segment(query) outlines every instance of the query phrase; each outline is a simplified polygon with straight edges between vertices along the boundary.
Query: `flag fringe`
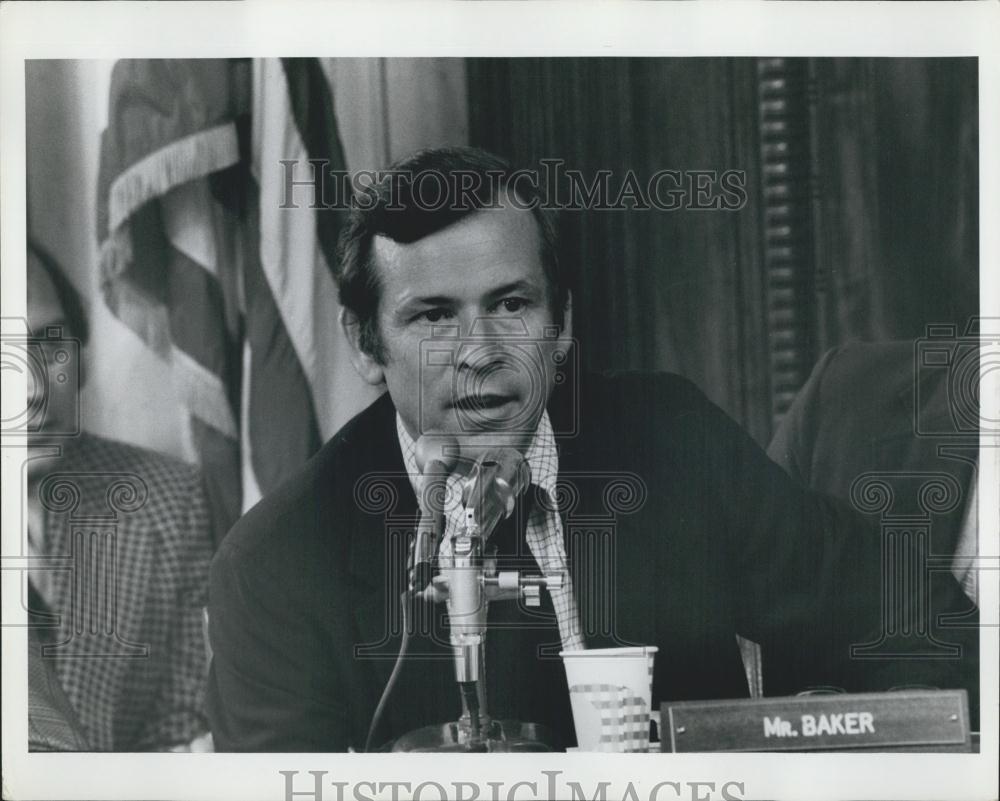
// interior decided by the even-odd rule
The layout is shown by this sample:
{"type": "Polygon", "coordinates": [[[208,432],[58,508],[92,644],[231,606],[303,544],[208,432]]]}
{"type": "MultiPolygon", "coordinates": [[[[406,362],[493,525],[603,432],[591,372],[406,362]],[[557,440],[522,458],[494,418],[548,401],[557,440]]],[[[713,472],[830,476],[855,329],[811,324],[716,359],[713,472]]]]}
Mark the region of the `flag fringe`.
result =
{"type": "Polygon", "coordinates": [[[115,179],[109,190],[110,235],[99,245],[99,261],[102,293],[110,310],[131,329],[161,358],[168,359],[171,347],[168,313],[163,305],[143,292],[129,279],[128,272],[134,261],[128,218],[144,204],[167,193],[173,188],[231,166],[240,160],[236,126],[230,122],[188,136],[150,154],[136,163],[115,179]]]}
{"type": "Polygon", "coordinates": [[[113,233],[139,208],[147,202],[164,194],[176,186],[234,165],[240,159],[238,138],[235,123],[229,122],[210,129],[192,134],[152,153],[131,166],[115,179],[109,190],[109,228],[113,233]]]}
{"type": "Polygon", "coordinates": [[[220,377],[203,366],[182,349],[173,346],[171,350],[171,361],[174,377],[186,405],[191,414],[226,437],[238,442],[239,436],[235,414],[228,401],[226,391],[220,377]]]}
{"type": "MultiPolygon", "coordinates": [[[[168,360],[171,348],[171,341],[169,325],[169,317],[166,307],[143,291],[121,274],[110,274],[106,272],[102,275],[101,288],[106,304],[113,314],[140,337],[145,344],[160,358],[168,360]]],[[[106,254],[102,251],[102,266],[106,254]]]]}
{"type": "Polygon", "coordinates": [[[102,245],[100,254],[102,270],[101,288],[107,306],[118,319],[138,335],[153,352],[170,364],[185,403],[191,413],[226,436],[235,439],[238,435],[235,417],[228,404],[226,393],[220,378],[205,368],[172,343],[168,310],[164,305],[141,290],[126,274],[132,262],[132,250],[129,238],[129,228],[127,224],[117,229],[102,245]]]}

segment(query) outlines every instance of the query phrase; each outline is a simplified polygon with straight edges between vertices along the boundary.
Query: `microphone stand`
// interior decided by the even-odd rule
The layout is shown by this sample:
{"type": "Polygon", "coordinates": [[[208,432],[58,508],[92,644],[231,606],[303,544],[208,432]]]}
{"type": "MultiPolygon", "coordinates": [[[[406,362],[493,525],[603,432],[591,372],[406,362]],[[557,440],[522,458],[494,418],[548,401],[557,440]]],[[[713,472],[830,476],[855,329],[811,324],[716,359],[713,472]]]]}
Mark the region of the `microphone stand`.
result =
{"type": "MultiPolygon", "coordinates": [[[[489,717],[484,685],[484,663],[488,605],[490,601],[523,599],[527,606],[540,606],[540,589],[553,590],[563,586],[563,575],[523,576],[517,571],[498,571],[494,548],[488,545],[488,539],[497,523],[512,513],[516,499],[530,485],[530,470],[522,455],[512,451],[499,459],[483,457],[478,460],[463,485],[464,523],[452,538],[453,565],[443,568],[426,586],[411,570],[411,591],[430,602],[447,602],[456,679],[460,692],[462,712],[457,723],[419,729],[399,739],[392,750],[405,751],[510,751],[549,751],[551,737],[540,726],[513,721],[494,721],[489,717]]],[[[433,521],[435,531],[429,534],[418,531],[414,548],[418,549],[430,541],[438,542],[444,530],[444,516],[435,514],[433,521]]]]}

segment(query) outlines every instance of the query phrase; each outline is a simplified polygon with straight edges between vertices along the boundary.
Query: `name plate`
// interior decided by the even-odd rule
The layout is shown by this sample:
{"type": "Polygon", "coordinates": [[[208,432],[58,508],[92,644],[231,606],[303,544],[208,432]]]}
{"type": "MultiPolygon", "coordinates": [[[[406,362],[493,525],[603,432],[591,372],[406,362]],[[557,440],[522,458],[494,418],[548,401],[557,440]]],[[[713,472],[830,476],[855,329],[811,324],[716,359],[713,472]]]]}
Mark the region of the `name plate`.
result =
{"type": "Polygon", "coordinates": [[[674,752],[805,751],[830,750],[971,751],[967,695],[965,690],[915,690],[868,694],[835,694],[718,701],[664,702],[661,706],[661,750],[674,752]]]}

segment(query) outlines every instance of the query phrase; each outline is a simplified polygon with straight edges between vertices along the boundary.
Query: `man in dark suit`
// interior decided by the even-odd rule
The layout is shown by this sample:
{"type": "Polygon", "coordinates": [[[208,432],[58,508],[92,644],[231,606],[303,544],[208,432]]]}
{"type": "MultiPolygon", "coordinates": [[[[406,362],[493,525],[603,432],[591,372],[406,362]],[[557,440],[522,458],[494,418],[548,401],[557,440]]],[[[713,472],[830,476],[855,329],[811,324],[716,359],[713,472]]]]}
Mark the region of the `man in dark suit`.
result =
{"type": "MultiPolygon", "coordinates": [[[[858,342],[829,350],[822,356],[775,433],[767,454],[801,484],[849,503],[853,493],[856,507],[868,513],[874,527],[905,515],[912,529],[922,521],[928,537],[927,557],[941,570],[949,568],[972,603],[977,601],[975,558],[978,534],[978,512],[975,497],[979,442],[977,397],[973,388],[979,376],[979,351],[974,337],[950,335],[916,341],[858,342]],[[856,502],[866,493],[864,488],[879,485],[890,489],[884,509],[868,510],[856,502]]],[[[976,653],[963,655],[963,686],[974,687],[978,684],[978,661],[976,653]]],[[[778,679],[782,661],[773,654],[774,669],[764,668],[764,684],[778,679]]]]}
{"type": "MultiPolygon", "coordinates": [[[[400,165],[352,214],[342,237],[338,277],[344,326],[361,376],[388,392],[344,427],[301,471],[244,517],[225,539],[213,564],[209,615],[214,656],[209,685],[209,717],[220,750],[331,751],[361,748],[401,642],[397,603],[406,584],[406,552],[398,534],[413,529],[420,516],[417,442],[422,435],[451,434],[471,459],[499,440],[525,453],[534,485],[515,524],[494,534],[501,562],[569,569],[567,587],[545,595],[539,611],[506,602],[490,604],[484,680],[491,716],[545,723],[564,746],[574,744],[573,722],[559,649],[637,644],[658,645],[653,686],[654,705],[665,700],[747,696],[736,633],[764,642],[794,640],[810,670],[852,690],[890,687],[899,664],[852,662],[849,645],[876,638],[879,628],[879,548],[846,509],[798,488],[741,430],[687,381],[675,375],[580,376],[565,351],[573,321],[566,277],[555,257],[555,233],[529,182],[515,183],[510,165],[478,150],[449,149],[422,153],[400,165]],[[445,204],[421,202],[421,175],[453,191],[445,204]]],[[[409,653],[373,742],[384,743],[426,724],[454,720],[459,712],[457,685],[440,608],[417,607],[409,653]]],[[[947,664],[906,665],[912,672],[948,676],[947,664]]],[[[959,605],[964,601],[948,576],[939,589],[959,605]]]]}
{"type": "MultiPolygon", "coordinates": [[[[968,595],[975,601],[975,571],[969,569],[967,557],[975,552],[976,509],[969,504],[974,495],[979,438],[976,428],[966,429],[966,422],[979,418],[974,392],[963,392],[961,386],[948,388],[957,366],[921,366],[922,347],[912,340],[871,343],[858,342],[830,350],[820,359],[774,435],[767,454],[800,483],[849,501],[852,485],[865,474],[907,471],[931,478],[933,473],[944,473],[955,480],[949,485],[956,497],[948,512],[933,514],[933,553],[959,556],[954,572],[968,595]]],[[[971,349],[956,338],[940,344],[978,366],[978,349],[971,349]]]]}

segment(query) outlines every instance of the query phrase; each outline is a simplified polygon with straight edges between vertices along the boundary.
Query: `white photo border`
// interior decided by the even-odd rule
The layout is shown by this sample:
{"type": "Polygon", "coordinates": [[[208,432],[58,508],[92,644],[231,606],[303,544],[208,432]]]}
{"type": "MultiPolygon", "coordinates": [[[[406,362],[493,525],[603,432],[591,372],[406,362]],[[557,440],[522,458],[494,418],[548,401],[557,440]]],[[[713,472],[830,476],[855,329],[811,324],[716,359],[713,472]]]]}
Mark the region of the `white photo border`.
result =
{"type": "MultiPolygon", "coordinates": [[[[299,56],[843,56],[977,56],[979,61],[980,121],[980,315],[1000,319],[1000,240],[995,223],[1000,216],[1000,4],[989,2],[588,3],[544,2],[325,3],[251,0],[245,3],[212,2],[4,3],[0,7],[0,259],[2,263],[2,315],[23,317],[26,216],[24,60],[39,58],[299,56]]],[[[53,754],[27,754],[25,633],[22,609],[3,595],[3,796],[20,799],[285,799],[285,779],[278,771],[299,771],[298,783],[309,778],[308,771],[326,771],[323,798],[338,798],[335,782],[346,782],[345,799],[358,782],[505,782],[504,794],[517,781],[545,782],[544,770],[558,770],[592,792],[599,782],[611,781],[606,798],[620,799],[631,781],[644,799],[657,782],[716,782],[716,790],[728,781],[742,782],[741,798],[890,799],[997,798],[998,738],[998,570],[981,574],[981,750],[979,754],[885,754],[601,755],[454,756],[408,755],[53,754]]],[[[985,447],[980,464],[980,531],[987,554],[1000,554],[999,449],[985,447]]],[[[3,448],[3,554],[17,552],[21,499],[8,494],[24,454],[3,448]]],[[[1000,419],[1000,394],[995,379],[981,398],[983,419],[1000,419]]],[[[4,375],[4,393],[23,398],[24,384],[4,375]]]]}

